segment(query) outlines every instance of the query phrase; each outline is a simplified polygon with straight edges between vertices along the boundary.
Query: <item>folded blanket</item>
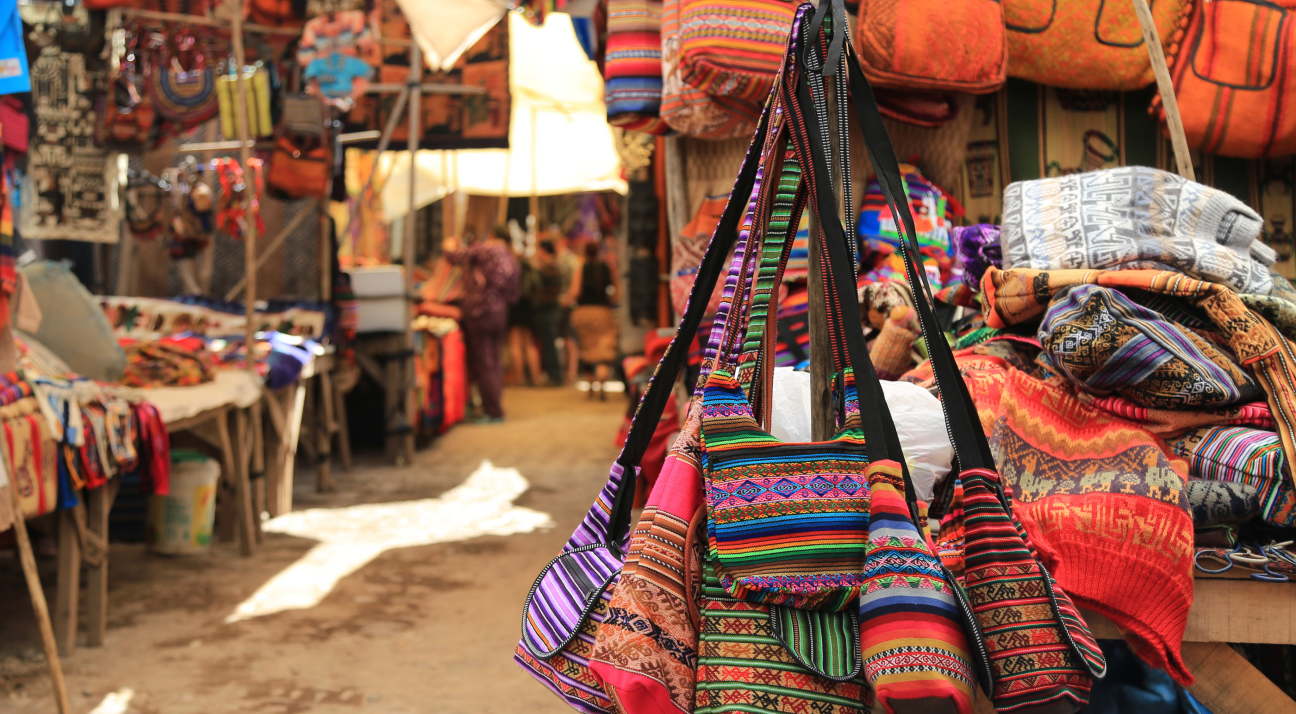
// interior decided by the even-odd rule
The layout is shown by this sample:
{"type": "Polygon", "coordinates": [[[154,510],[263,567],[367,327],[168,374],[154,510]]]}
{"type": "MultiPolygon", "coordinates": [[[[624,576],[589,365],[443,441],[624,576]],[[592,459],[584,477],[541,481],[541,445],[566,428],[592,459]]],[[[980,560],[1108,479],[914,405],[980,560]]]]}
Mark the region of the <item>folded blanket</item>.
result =
{"type": "Polygon", "coordinates": [[[1091,268],[1176,270],[1204,280],[1227,284],[1239,292],[1269,295],[1275,290],[1269,267],[1277,260],[1274,250],[1258,240],[1264,221],[1250,207],[1225,192],[1152,168],[1135,166],[1012,183],[1005,189],[1002,234],[1003,268],[1060,269],[1091,268]]]}
{"type": "Polygon", "coordinates": [[[1195,333],[1130,300],[1122,292],[1095,285],[1083,284],[1065,288],[1055,294],[1037,332],[1052,368],[1089,392],[1098,395],[1120,394],[1143,407],[1167,409],[1212,408],[1256,399],[1262,391],[1222,348],[1217,348],[1195,333]]]}

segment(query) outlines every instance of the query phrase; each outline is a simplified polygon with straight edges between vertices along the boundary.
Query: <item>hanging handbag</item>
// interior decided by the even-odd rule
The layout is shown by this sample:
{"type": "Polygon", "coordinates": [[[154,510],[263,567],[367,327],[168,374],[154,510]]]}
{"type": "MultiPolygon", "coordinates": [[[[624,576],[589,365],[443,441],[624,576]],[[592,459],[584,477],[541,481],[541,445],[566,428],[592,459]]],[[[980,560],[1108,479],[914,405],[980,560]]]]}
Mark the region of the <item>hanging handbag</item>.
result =
{"type": "Polygon", "coordinates": [[[1007,53],[1002,4],[995,0],[861,0],[854,39],[862,68],[873,86],[907,90],[953,91],[980,94],[995,91],[1006,82],[1007,53]]]}
{"type": "Polygon", "coordinates": [[[762,117],[754,142],[748,152],[733,193],[705,255],[680,326],[647,387],[621,452],[597,501],[557,557],[541,571],[524,604],[522,636],[514,656],[517,663],[579,711],[595,714],[616,711],[616,706],[601,688],[598,677],[589,667],[589,655],[594,633],[605,615],[609,587],[616,581],[625,559],[639,462],[648,446],[675,383],[687,359],[688,347],[700,327],[708,299],[723,267],[727,253],[737,237],[746,197],[751,195],[764,138],[769,126],[768,116],[762,117]]]}
{"type": "Polygon", "coordinates": [[[198,52],[194,53],[191,70],[183,68],[178,58],[173,55],[169,44],[164,44],[152,74],[149,88],[155,110],[162,119],[185,128],[196,126],[215,116],[218,110],[218,100],[215,74],[212,68],[207,66],[204,56],[198,52]]]}
{"type": "Polygon", "coordinates": [[[266,178],[271,189],[289,197],[296,198],[312,196],[319,197],[326,195],[333,168],[333,153],[327,141],[322,138],[300,135],[284,131],[277,137],[266,178]]]}
{"type": "Polygon", "coordinates": [[[665,0],[662,7],[661,34],[661,62],[659,68],[662,80],[660,115],[669,128],[695,138],[715,140],[750,136],[760,113],[760,100],[750,100],[737,97],[715,96],[703,91],[684,80],[681,64],[681,51],[682,37],[680,15],[681,0],[665,0]]]}
{"type": "MultiPolygon", "coordinates": [[[[983,645],[971,605],[958,583],[942,566],[926,528],[926,507],[917,499],[877,378],[864,346],[855,294],[846,299],[826,306],[830,316],[840,313],[842,339],[856,369],[839,371],[833,393],[849,419],[852,403],[868,403],[868,412],[882,415],[883,437],[868,438],[870,460],[866,472],[869,495],[868,535],[859,610],[863,670],[878,700],[888,712],[917,711],[970,713],[976,684],[990,688],[989,655],[983,645]],[[857,397],[851,375],[864,375],[857,397]]],[[[835,1],[798,28],[796,34],[807,39],[806,67],[794,84],[786,78],[784,87],[791,112],[792,137],[800,152],[811,157],[808,176],[828,258],[825,294],[836,296],[828,278],[854,286],[852,265],[854,256],[837,215],[837,204],[826,160],[828,142],[821,123],[827,114],[820,109],[827,96],[814,68],[835,69],[838,79],[846,76],[849,67],[852,84],[869,87],[857,64],[832,57],[845,42],[818,41],[815,21],[831,12],[834,27],[845,27],[845,12],[835,1]]],[[[865,133],[866,145],[875,163],[885,154],[895,155],[885,134],[865,133]]],[[[881,121],[875,99],[855,85],[856,114],[867,112],[881,121]]],[[[839,87],[839,101],[845,101],[846,87],[839,87]]]]}
{"type": "Polygon", "coordinates": [[[682,81],[708,94],[757,102],[763,101],[769,94],[780,65],[796,5],[785,0],[679,0],[681,35],[679,63],[682,81]]]}
{"type": "MultiPolygon", "coordinates": [[[[1132,3],[1100,0],[1003,0],[1003,13],[1007,31],[1008,75],[1056,87],[1113,91],[1141,89],[1154,81],[1148,49],[1144,44],[1141,26],[1132,3]]],[[[1192,7],[1192,0],[1156,0],[1149,5],[1163,46],[1169,46],[1175,40],[1181,17],[1192,7]]]]}
{"type": "Polygon", "coordinates": [[[605,81],[605,98],[608,122],[623,129],[661,135],[668,129],[660,117],[662,94],[661,57],[663,35],[662,28],[662,2],[658,0],[607,0],[607,45],[603,73],[605,81]]]}
{"type": "MultiPolygon", "coordinates": [[[[1296,30],[1291,12],[1296,6],[1291,0],[1275,3],[1252,0],[1217,0],[1196,3],[1185,35],[1171,47],[1168,59],[1188,146],[1212,154],[1244,158],[1262,158],[1296,153],[1296,111],[1290,105],[1290,98],[1296,95],[1296,73],[1289,70],[1296,47],[1296,30]]],[[[1164,111],[1158,95],[1153,98],[1153,109],[1164,123],[1164,111]]]]}
{"type": "MultiPolygon", "coordinates": [[[[1103,677],[1106,668],[1100,649],[1074,605],[1037,559],[1021,524],[1012,517],[1009,491],[996,472],[994,459],[970,396],[934,314],[930,287],[917,261],[919,247],[899,168],[869,88],[848,48],[852,102],[884,194],[894,215],[900,216],[904,229],[901,252],[940,395],[947,426],[961,471],[958,476],[963,489],[965,554],[963,579],[988,657],[991,686],[987,687],[998,711],[1078,710],[1086,704],[1093,679],[1103,677]]],[[[835,228],[835,216],[827,221],[829,233],[835,228]]]]}

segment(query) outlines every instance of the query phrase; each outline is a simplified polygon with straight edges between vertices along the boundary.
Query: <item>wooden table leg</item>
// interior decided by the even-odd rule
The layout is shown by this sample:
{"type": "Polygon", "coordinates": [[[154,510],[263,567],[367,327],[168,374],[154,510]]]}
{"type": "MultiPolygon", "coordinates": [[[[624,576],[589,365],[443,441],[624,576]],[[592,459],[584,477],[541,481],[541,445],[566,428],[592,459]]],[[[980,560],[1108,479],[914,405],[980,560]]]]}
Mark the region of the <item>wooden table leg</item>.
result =
{"type": "Polygon", "coordinates": [[[60,714],[71,714],[71,709],[68,699],[53,628],[51,624],[49,611],[23,516],[23,511],[16,487],[5,488],[10,494],[15,519],[14,526],[21,563],[40,631],[53,691],[60,714]]]}
{"type": "MultiPolygon", "coordinates": [[[[255,536],[252,526],[253,513],[248,475],[246,469],[242,467],[243,461],[236,452],[229,430],[229,412],[217,416],[216,427],[220,444],[224,469],[233,476],[235,488],[236,508],[236,528],[241,555],[248,558],[252,555],[255,536]]],[[[234,409],[236,424],[236,432],[241,438],[246,429],[245,420],[241,410],[234,409]]]]}
{"type": "Polygon", "coordinates": [[[331,374],[323,373],[314,377],[318,387],[318,398],[315,402],[315,441],[317,452],[317,492],[326,493],[336,491],[336,485],[331,477],[331,450],[332,435],[336,428],[333,415],[333,398],[331,386],[331,374]]]}
{"type": "Polygon", "coordinates": [[[281,435],[280,464],[279,462],[280,475],[278,489],[279,512],[271,515],[280,515],[292,511],[293,490],[296,456],[302,426],[305,396],[305,386],[300,380],[287,388],[285,399],[285,429],[281,435]]]}
{"type": "MultiPolygon", "coordinates": [[[[108,560],[106,556],[98,566],[88,566],[86,574],[87,582],[86,596],[87,604],[87,644],[91,647],[102,647],[106,635],[108,600],[107,593],[108,571],[108,560]]],[[[88,509],[88,529],[106,541],[108,537],[108,518],[110,509],[109,488],[106,484],[101,488],[85,491],[88,509]]]]}
{"type": "MultiPolygon", "coordinates": [[[[352,468],[352,461],[351,448],[349,440],[349,427],[345,397],[345,393],[339,389],[331,381],[330,388],[335,403],[334,410],[336,427],[338,438],[338,448],[341,464],[344,470],[349,472],[352,468]]],[[[331,380],[331,375],[327,377],[331,380]]]]}
{"type": "Polygon", "coordinates": [[[266,443],[263,418],[264,398],[250,407],[250,431],[247,442],[247,457],[250,461],[249,474],[252,487],[253,521],[257,544],[261,544],[264,539],[261,523],[262,514],[267,512],[265,485],[266,459],[266,443]]]}
{"type": "Polygon", "coordinates": [[[388,462],[400,465],[405,465],[403,429],[407,427],[405,416],[406,404],[404,389],[405,379],[404,358],[388,354],[383,361],[383,379],[385,430],[385,455],[388,462]]]}
{"type": "Polygon", "coordinates": [[[79,606],[81,562],[80,545],[72,509],[64,509],[58,512],[59,529],[58,542],[58,578],[55,617],[55,630],[60,653],[68,657],[74,653],[77,633],[77,624],[79,606]]]}
{"type": "Polygon", "coordinates": [[[1296,714],[1296,703],[1226,643],[1209,643],[1185,642],[1182,646],[1183,661],[1195,677],[1195,683],[1187,690],[1214,714],[1296,714]]]}

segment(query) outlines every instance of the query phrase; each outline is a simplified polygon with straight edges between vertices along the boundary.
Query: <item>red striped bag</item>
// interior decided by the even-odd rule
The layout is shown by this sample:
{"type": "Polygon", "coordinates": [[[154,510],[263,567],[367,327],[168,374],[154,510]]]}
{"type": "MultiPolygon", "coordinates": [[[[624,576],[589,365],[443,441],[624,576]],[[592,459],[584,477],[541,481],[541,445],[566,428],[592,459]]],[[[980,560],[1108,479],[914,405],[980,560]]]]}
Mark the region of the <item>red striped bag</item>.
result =
{"type": "Polygon", "coordinates": [[[680,68],[682,79],[688,84],[711,95],[761,102],[768,96],[780,65],[796,6],[783,0],[681,0],[679,17],[681,44],[680,68]]]}
{"type": "MultiPolygon", "coordinates": [[[[1262,158],[1296,153],[1296,113],[1290,99],[1296,95],[1296,69],[1292,54],[1296,51],[1295,0],[1215,0],[1197,3],[1186,31],[1177,32],[1171,48],[1172,77],[1188,145],[1209,153],[1244,158],[1262,158]]],[[[1165,119],[1159,95],[1153,99],[1153,110],[1165,119]]]]}
{"type": "Polygon", "coordinates": [[[662,95],[660,115],[670,128],[694,138],[717,140],[751,136],[760,115],[762,97],[756,100],[714,96],[685,81],[681,51],[682,39],[680,16],[681,0],[664,0],[662,11],[661,31],[662,47],[662,95]]]}

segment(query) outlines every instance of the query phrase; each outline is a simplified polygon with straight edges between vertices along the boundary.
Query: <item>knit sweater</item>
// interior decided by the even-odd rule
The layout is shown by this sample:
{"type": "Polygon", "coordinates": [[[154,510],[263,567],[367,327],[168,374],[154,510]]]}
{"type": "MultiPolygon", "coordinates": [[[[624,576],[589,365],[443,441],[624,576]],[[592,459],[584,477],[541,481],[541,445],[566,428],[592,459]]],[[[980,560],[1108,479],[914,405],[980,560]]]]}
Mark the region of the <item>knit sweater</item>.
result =
{"type": "Polygon", "coordinates": [[[1001,243],[1005,268],[1056,269],[1158,269],[1182,272],[1199,279],[1226,284],[1243,293],[1270,295],[1275,287],[1268,268],[1277,260],[1273,249],[1257,240],[1264,224],[1260,216],[1239,200],[1226,193],[1153,168],[1135,166],[1012,183],[1005,190],[1001,243]]]}

